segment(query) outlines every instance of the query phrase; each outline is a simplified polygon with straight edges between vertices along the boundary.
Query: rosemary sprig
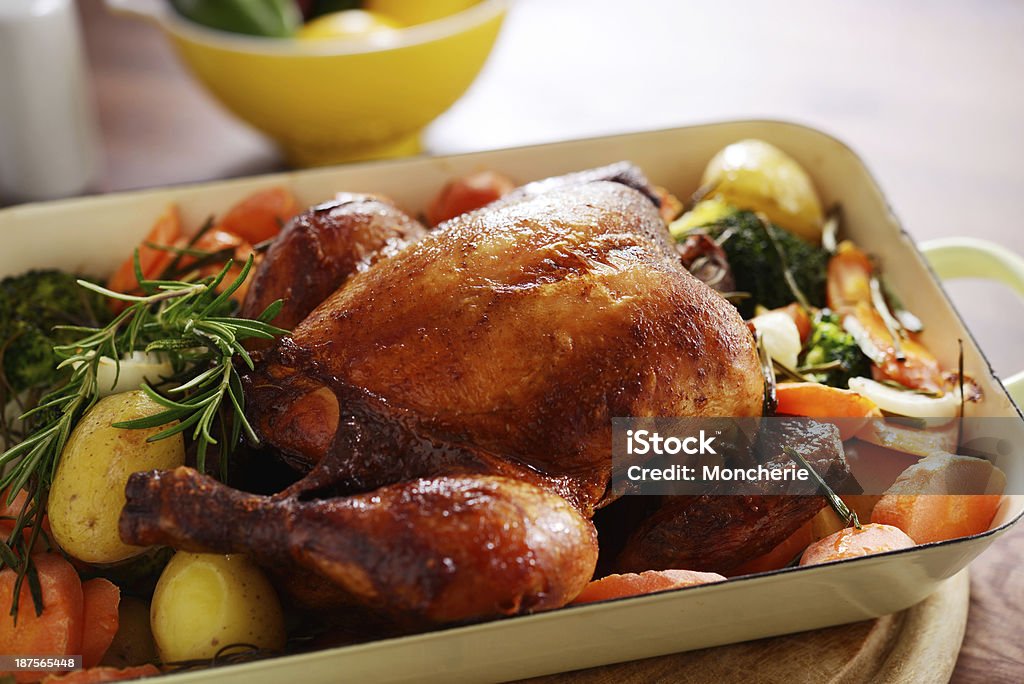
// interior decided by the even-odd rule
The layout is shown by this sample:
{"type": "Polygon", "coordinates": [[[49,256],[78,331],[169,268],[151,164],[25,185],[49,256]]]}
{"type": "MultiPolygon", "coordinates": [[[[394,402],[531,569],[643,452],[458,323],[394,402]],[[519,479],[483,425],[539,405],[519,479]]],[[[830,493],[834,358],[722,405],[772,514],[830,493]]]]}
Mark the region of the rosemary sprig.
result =
{"type": "MultiPolygon", "coordinates": [[[[233,449],[242,434],[255,443],[256,437],[244,414],[244,399],[236,359],[252,368],[254,362],[240,342],[248,338],[270,339],[288,332],[270,324],[282,305],[276,301],[256,319],[233,318],[231,297],[248,277],[254,261],[251,255],[238,275],[222,292],[217,292],[234,265],[230,259],[217,274],[193,281],[149,280],[143,277],[136,251],[135,270],[142,294],[121,294],[79,279],[80,286],[129,305],[104,327],[71,326],[63,328],[82,335],[76,342],[54,347],[62,368],[71,368],[68,382],[44,395],[35,407],[20,417],[27,427],[27,437],[0,455],[0,490],[6,489],[8,506],[23,488],[30,494],[7,541],[0,544],[0,566],[10,566],[18,571],[18,588],[26,577],[34,584],[29,551],[21,533],[33,518],[34,538],[41,528],[45,497],[71,432],[84,413],[99,400],[98,370],[101,357],[114,358],[119,375],[121,355],[134,351],[157,352],[168,356],[181,384],[160,393],[146,384],[141,389],[165,409],[156,415],[114,425],[129,429],[152,428],[179,422],[148,438],[152,442],[188,430],[196,447],[198,469],[204,470],[208,447],[219,444],[222,477],[233,449]]],[[[16,587],[10,614],[16,616],[19,592],[16,587]]],[[[41,613],[41,597],[32,592],[37,614],[41,613]]]]}
{"type": "Polygon", "coordinates": [[[767,350],[762,333],[755,328],[753,330],[764,382],[764,396],[762,408],[763,415],[768,416],[774,415],[778,408],[777,393],[777,381],[771,357],[767,350]]]}
{"type": "Polygon", "coordinates": [[[786,381],[797,382],[808,382],[809,380],[805,375],[797,370],[793,369],[776,359],[772,359],[772,361],[776,375],[784,377],[786,381]]]}

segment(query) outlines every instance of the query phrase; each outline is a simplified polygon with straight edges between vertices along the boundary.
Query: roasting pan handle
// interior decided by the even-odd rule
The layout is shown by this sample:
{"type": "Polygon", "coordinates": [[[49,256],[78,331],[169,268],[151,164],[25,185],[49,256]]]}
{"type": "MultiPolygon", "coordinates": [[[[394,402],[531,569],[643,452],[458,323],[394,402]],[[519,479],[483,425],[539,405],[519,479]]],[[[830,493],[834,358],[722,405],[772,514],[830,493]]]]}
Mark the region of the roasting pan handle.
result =
{"type": "MultiPolygon", "coordinates": [[[[942,279],[975,278],[997,281],[1011,287],[1020,297],[1024,299],[1024,258],[1006,248],[985,240],[961,237],[930,240],[918,246],[937,275],[942,279]]],[[[1024,406],[1024,370],[1002,381],[1005,387],[1018,406],[1024,406]]]]}

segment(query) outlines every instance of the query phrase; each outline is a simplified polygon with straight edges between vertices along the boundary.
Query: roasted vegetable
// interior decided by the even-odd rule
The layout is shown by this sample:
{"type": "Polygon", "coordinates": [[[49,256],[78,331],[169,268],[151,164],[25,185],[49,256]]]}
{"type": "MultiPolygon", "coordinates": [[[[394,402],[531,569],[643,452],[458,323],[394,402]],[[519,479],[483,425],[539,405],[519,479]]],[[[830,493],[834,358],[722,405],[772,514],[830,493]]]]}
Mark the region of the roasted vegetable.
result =
{"type": "Polygon", "coordinates": [[[934,453],[906,469],[875,505],[872,514],[872,522],[890,525],[900,528],[917,542],[923,544],[979,534],[989,529],[994,518],[1006,487],[1006,475],[986,459],[943,453],[934,453]]]}
{"type": "Polygon", "coordinates": [[[812,382],[777,383],[776,392],[778,414],[783,415],[809,417],[832,423],[839,429],[840,438],[844,441],[852,438],[874,418],[881,418],[882,414],[874,403],[853,391],[831,387],[812,382]]]}
{"type": "MultiPolygon", "coordinates": [[[[17,616],[9,615],[6,610],[0,610],[0,654],[37,654],[56,657],[82,653],[83,625],[83,595],[82,584],[73,566],[58,553],[39,553],[34,556],[33,561],[43,608],[37,612],[32,609],[30,582],[17,583],[17,571],[6,567],[0,570],[0,606],[6,607],[12,604],[15,590],[22,595],[19,601],[29,607],[17,616]]],[[[21,672],[13,679],[20,683],[37,681],[41,676],[39,672],[21,672]]]]}
{"type": "Polygon", "coordinates": [[[778,148],[761,140],[749,139],[734,143],[722,149],[709,163],[704,173],[702,184],[711,198],[717,197],[738,208],[762,212],[773,222],[813,244],[820,244],[822,235],[823,211],[812,181],[806,172],[794,159],[778,148]]]}
{"type": "Polygon", "coordinates": [[[853,336],[841,327],[838,316],[830,312],[824,311],[816,316],[813,322],[811,335],[802,358],[801,366],[822,369],[805,371],[804,374],[818,382],[840,388],[847,388],[850,378],[870,375],[870,361],[860,348],[853,336]]]}
{"type": "Polygon", "coordinates": [[[896,526],[873,523],[869,523],[859,527],[846,527],[810,545],[801,556],[800,565],[805,566],[887,552],[911,547],[915,545],[915,541],[896,526]]]}
{"type": "Polygon", "coordinates": [[[700,572],[685,570],[666,570],[656,571],[652,570],[641,573],[612,574],[589,583],[572,603],[581,604],[647,594],[715,582],[725,581],[727,577],[711,572],[700,572]]]}
{"type": "Polygon", "coordinates": [[[185,460],[184,440],[180,433],[158,441],[146,441],[169,425],[133,430],[114,427],[115,423],[151,416],[164,409],[141,390],[106,396],[84,414],[72,432],[64,448],[51,485],[48,506],[53,536],[62,549],[75,558],[91,563],[115,563],[143,553],[146,549],[122,543],[118,530],[118,520],[125,501],[125,484],[132,473],[145,470],[167,469],[182,465],[185,460]]]}
{"type": "Polygon", "coordinates": [[[920,418],[952,419],[958,416],[961,408],[960,394],[958,388],[938,396],[900,387],[891,382],[887,384],[876,381],[867,377],[850,378],[848,384],[849,388],[871,399],[884,411],[901,416],[920,418]]]}
{"type": "Polygon", "coordinates": [[[769,311],[760,314],[751,319],[750,323],[761,335],[766,349],[771,358],[789,368],[795,368],[801,349],[800,332],[792,317],[781,311],[769,311]]]}
{"type": "Polygon", "coordinates": [[[53,330],[56,325],[95,325],[104,323],[111,318],[103,297],[78,285],[76,276],[54,270],[44,270],[7,278],[0,282],[0,355],[5,383],[0,384],[17,393],[30,388],[51,386],[61,375],[56,369],[58,361],[53,349],[53,345],[71,342],[78,334],[53,330]]]}
{"type": "Polygon", "coordinates": [[[179,551],[164,570],[156,587],[151,606],[151,621],[152,631],[161,659],[166,662],[213,657],[224,648],[231,646],[280,650],[285,646],[285,629],[282,611],[277,595],[262,571],[242,555],[195,554],[179,551]]]}
{"type": "MultiPolygon", "coordinates": [[[[696,228],[688,226],[690,230],[703,230],[718,242],[726,252],[737,290],[750,293],[751,298],[744,301],[739,308],[746,318],[752,314],[755,304],[760,304],[770,309],[784,306],[798,299],[784,276],[788,268],[799,290],[811,306],[823,306],[824,300],[828,255],[825,251],[774,225],[762,221],[754,212],[738,211],[722,216],[716,211],[709,214],[716,217],[713,223],[696,228]]],[[[689,231],[674,224],[671,232],[680,241],[689,231]]],[[[678,221],[691,221],[686,214],[678,221]]]]}

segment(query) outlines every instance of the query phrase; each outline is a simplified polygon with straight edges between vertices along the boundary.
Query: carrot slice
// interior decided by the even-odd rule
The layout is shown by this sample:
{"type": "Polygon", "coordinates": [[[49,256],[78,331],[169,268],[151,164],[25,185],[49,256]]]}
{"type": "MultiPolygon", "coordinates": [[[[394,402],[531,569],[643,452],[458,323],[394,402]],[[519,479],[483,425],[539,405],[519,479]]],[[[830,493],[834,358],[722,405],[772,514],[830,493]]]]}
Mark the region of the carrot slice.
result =
{"type": "Polygon", "coordinates": [[[738,567],[729,572],[730,577],[769,571],[779,569],[787,566],[805,549],[814,541],[813,520],[806,523],[773,549],[762,555],[747,561],[738,567]]]}
{"type": "MultiPolygon", "coordinates": [[[[32,558],[39,579],[44,609],[40,615],[36,615],[28,581],[21,583],[17,623],[7,610],[12,603],[17,572],[9,568],[0,571],[0,643],[0,653],[11,655],[73,655],[81,653],[83,626],[83,593],[81,581],[75,569],[61,555],[49,553],[34,554],[32,558]]],[[[39,672],[21,671],[13,674],[16,682],[35,682],[42,676],[39,672]]]]}
{"type": "Polygon", "coordinates": [[[836,253],[830,258],[827,269],[826,297],[829,308],[838,313],[843,314],[862,302],[871,304],[870,278],[873,270],[870,258],[850,241],[843,241],[837,246],[836,253]]]}
{"type": "Polygon", "coordinates": [[[716,573],[700,572],[684,570],[664,570],[662,571],[648,571],[638,574],[613,574],[589,583],[572,603],[579,604],[638,595],[725,580],[725,577],[716,573]]]}
{"type": "Polygon", "coordinates": [[[220,224],[222,228],[241,237],[250,243],[255,244],[274,237],[279,233],[283,224],[299,212],[298,204],[291,192],[282,187],[271,187],[254,193],[234,205],[224,216],[220,224]]]}
{"type": "Polygon", "coordinates": [[[850,439],[867,424],[871,418],[883,416],[875,403],[859,393],[822,384],[821,383],[778,383],[776,391],[778,405],[777,412],[786,415],[825,419],[837,425],[842,440],[850,439]]]}
{"type": "MultiPolygon", "coordinates": [[[[171,252],[147,246],[146,243],[164,246],[173,246],[181,234],[180,219],[176,205],[169,205],[157,220],[138,249],[140,269],[146,278],[158,277],[174,257],[171,252]]],[[[117,292],[131,292],[137,289],[139,284],[134,271],[134,254],[125,260],[108,282],[108,288],[117,292]]]]}
{"type": "Polygon", "coordinates": [[[62,675],[52,675],[43,680],[42,684],[102,684],[106,682],[122,681],[154,676],[161,674],[160,670],[152,664],[119,669],[112,667],[95,667],[77,671],[62,675]]]}
{"type": "Polygon", "coordinates": [[[98,665],[109,648],[118,629],[119,623],[118,609],[120,598],[120,591],[118,587],[106,579],[97,578],[83,582],[83,620],[84,628],[82,643],[83,666],[88,669],[98,665]]]}
{"type": "Polygon", "coordinates": [[[859,528],[853,527],[845,528],[810,545],[805,551],[800,562],[801,566],[816,564],[880,553],[915,546],[914,540],[897,527],[882,524],[870,523],[859,528]]]}

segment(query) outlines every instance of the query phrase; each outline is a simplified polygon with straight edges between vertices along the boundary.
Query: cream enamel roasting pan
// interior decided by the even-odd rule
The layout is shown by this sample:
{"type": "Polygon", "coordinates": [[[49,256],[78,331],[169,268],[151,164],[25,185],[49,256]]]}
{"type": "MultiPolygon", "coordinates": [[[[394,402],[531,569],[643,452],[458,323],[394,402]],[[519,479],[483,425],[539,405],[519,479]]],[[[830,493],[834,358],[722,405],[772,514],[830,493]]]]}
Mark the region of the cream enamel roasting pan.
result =
{"type": "MultiPolygon", "coordinates": [[[[760,137],[782,147],[809,170],[826,202],[843,204],[846,234],[879,258],[889,279],[908,307],[926,321],[926,342],[948,368],[955,368],[958,338],[964,338],[967,372],[982,383],[986,399],[974,415],[1007,416],[1015,426],[1021,417],[1006,390],[1024,397],[1024,378],[1017,376],[1001,385],[922,258],[899,224],[867,169],[852,151],[832,137],[806,127],[780,122],[732,122],[456,156],[373,163],[0,209],[0,275],[19,273],[31,268],[55,267],[101,276],[110,272],[169,202],[178,203],[186,226],[195,226],[257,188],[278,184],[288,185],[306,206],[345,191],[384,192],[410,211],[420,210],[449,177],[481,168],[496,169],[522,182],[626,159],[642,167],[651,180],[685,197],[697,187],[703,166],[718,149],[741,138],[760,137]]],[[[251,684],[291,681],[313,682],[500,681],[659,655],[855,621],[901,610],[923,599],[943,581],[958,572],[1024,514],[1024,496],[1006,497],[991,531],[970,538],[805,569],[790,569],[719,583],[353,646],[174,676],[173,682],[223,681],[251,684]]],[[[932,245],[935,268],[951,274],[1000,277],[1024,293],[1024,261],[979,243],[932,245]]],[[[1018,458],[999,463],[1020,492],[1024,463],[1018,458]]]]}

